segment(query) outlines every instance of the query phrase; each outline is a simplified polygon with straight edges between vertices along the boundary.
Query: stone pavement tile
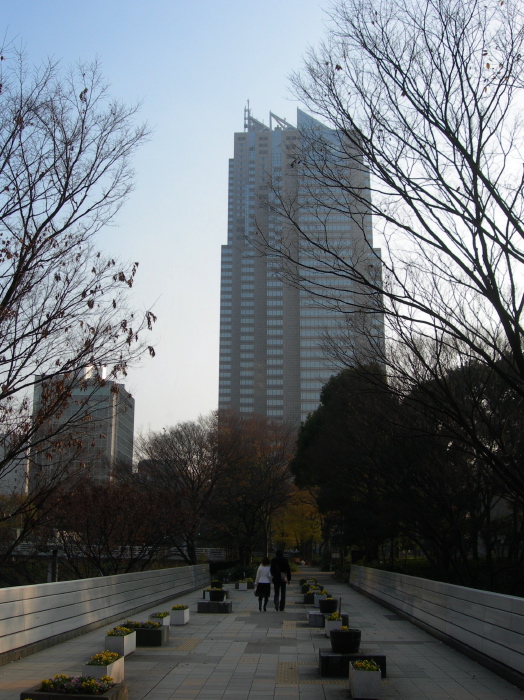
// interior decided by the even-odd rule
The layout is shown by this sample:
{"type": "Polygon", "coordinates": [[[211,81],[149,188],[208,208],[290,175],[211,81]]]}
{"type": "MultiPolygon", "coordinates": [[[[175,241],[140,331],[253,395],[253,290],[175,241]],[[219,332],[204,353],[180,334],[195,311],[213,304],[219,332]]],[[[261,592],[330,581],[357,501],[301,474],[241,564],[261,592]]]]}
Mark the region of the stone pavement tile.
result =
{"type": "Polygon", "coordinates": [[[281,698],[297,700],[299,699],[299,692],[298,688],[288,688],[281,686],[276,688],[274,694],[275,698],[281,698]]]}
{"type": "MultiPolygon", "coordinates": [[[[420,686],[414,680],[408,679],[400,679],[394,683],[390,683],[389,688],[390,693],[389,697],[402,698],[402,700],[427,700],[428,696],[420,686]]],[[[433,691],[438,690],[439,696],[439,700],[449,700],[451,696],[440,688],[438,688],[434,685],[430,684],[429,688],[433,690],[433,691]]],[[[436,696],[429,696],[434,698],[436,696]]]]}
{"type": "MultiPolygon", "coordinates": [[[[491,689],[478,681],[470,679],[461,681],[458,685],[460,685],[462,694],[457,690],[457,698],[470,700],[470,698],[488,700],[495,700],[499,698],[503,698],[503,700],[522,700],[523,692],[517,688],[502,680],[498,683],[493,685],[491,689]]],[[[449,693],[451,688],[455,687],[456,681],[451,680],[446,682],[440,680],[437,684],[449,693]]]]}

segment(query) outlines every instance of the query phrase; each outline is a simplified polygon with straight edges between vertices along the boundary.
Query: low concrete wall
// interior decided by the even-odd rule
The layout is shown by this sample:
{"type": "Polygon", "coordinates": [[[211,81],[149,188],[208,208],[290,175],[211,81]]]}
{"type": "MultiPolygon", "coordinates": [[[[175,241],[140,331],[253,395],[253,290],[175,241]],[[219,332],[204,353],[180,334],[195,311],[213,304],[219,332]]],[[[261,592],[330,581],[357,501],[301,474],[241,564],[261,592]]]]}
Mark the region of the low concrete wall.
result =
{"type": "Polygon", "coordinates": [[[350,585],[391,609],[402,614],[440,639],[451,645],[520,686],[524,688],[524,599],[380,570],[355,565],[351,567],[350,585]]]}
{"type": "Polygon", "coordinates": [[[79,580],[6,588],[0,589],[0,664],[7,662],[98,627],[120,620],[130,614],[145,610],[162,602],[207,585],[210,579],[208,565],[198,565],[79,580]]]}

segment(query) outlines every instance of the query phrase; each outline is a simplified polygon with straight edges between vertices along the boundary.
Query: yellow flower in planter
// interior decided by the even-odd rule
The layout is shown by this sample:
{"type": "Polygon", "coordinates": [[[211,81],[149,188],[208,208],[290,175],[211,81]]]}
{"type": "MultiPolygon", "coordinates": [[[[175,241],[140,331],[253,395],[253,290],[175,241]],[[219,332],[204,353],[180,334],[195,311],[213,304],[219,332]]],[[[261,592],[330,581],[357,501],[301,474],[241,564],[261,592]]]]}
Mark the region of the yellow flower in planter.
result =
{"type": "Polygon", "coordinates": [[[360,671],[379,671],[380,669],[378,665],[372,660],[358,660],[351,663],[354,669],[360,671]]]}
{"type": "Polygon", "coordinates": [[[121,657],[118,653],[105,650],[94,655],[90,659],[86,664],[89,665],[106,666],[116,661],[121,657]]]}
{"type": "Polygon", "coordinates": [[[42,680],[39,689],[41,691],[56,691],[60,693],[69,693],[82,694],[99,695],[115,685],[112,678],[107,676],[97,679],[85,676],[71,677],[64,674],[56,674],[53,678],[42,680]]]}
{"type": "Polygon", "coordinates": [[[126,636],[132,633],[134,630],[131,629],[126,627],[121,626],[118,626],[106,632],[106,636],[126,636]]]}
{"type": "Polygon", "coordinates": [[[342,619],[342,617],[337,611],[326,616],[326,621],[338,621],[342,619]]]}

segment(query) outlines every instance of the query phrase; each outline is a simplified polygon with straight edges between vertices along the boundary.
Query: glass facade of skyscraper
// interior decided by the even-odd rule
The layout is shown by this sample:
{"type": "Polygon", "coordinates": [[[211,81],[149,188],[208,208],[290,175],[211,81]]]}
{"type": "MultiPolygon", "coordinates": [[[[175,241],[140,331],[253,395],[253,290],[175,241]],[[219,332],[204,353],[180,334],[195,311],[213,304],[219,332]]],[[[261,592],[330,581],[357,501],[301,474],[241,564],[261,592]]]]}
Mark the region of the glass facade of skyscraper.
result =
{"type": "MultiPolygon", "coordinates": [[[[278,210],[283,200],[295,202],[295,215],[302,231],[317,227],[320,219],[326,234],[340,245],[341,255],[349,254],[363,233],[354,231],[349,216],[330,206],[328,191],[324,194],[320,185],[312,199],[310,186],[305,187],[293,166],[301,141],[302,129],[318,127],[333,134],[299,109],[296,127],[271,114],[270,127],[257,120],[246,110],[244,131],[234,135],[234,156],[229,163],[228,218],[228,243],[222,247],[221,269],[219,409],[230,409],[243,414],[257,413],[275,419],[302,420],[318,406],[321,387],[340,369],[326,354],[324,339],[326,330],[334,334],[344,321],[344,303],[354,294],[349,281],[318,264],[318,260],[302,273],[307,283],[295,286],[281,272],[281,259],[271,251],[285,235],[289,237],[289,222],[278,210]],[[308,279],[314,287],[328,280],[331,288],[340,288],[340,305],[323,304],[319,297],[308,293],[308,279]],[[256,239],[264,239],[270,245],[263,255],[256,239]]],[[[296,237],[300,259],[307,264],[318,256],[318,251],[309,250],[304,238],[296,237]]]]}

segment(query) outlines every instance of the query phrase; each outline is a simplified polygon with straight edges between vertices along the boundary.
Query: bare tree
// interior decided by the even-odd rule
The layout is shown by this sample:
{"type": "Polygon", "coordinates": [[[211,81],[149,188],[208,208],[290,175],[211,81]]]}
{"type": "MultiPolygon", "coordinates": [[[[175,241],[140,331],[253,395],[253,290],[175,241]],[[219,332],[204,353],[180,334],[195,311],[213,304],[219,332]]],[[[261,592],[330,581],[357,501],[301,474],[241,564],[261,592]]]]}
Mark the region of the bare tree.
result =
{"type": "Polygon", "coordinates": [[[218,455],[217,418],[214,413],[206,419],[202,417],[197,421],[181,423],[171,428],[144,436],[138,440],[137,451],[140,459],[139,466],[139,478],[145,487],[162,493],[164,498],[176,504],[177,517],[173,518],[165,534],[170,543],[189,564],[197,564],[196,545],[199,537],[205,537],[209,528],[211,501],[214,497],[217,484],[223,473],[223,464],[218,455]]]}
{"type": "MultiPolygon", "coordinates": [[[[329,37],[318,49],[309,51],[304,70],[292,76],[295,94],[339,136],[327,141],[318,129],[302,136],[305,144],[295,164],[309,192],[329,191],[328,207],[347,215],[353,227],[364,229],[369,224],[362,210],[372,215],[375,232],[382,234],[382,256],[370,246],[368,256],[375,256],[375,266],[363,267],[354,256],[342,256],[322,225],[306,227],[276,190],[278,210],[298,232],[301,242],[310,252],[304,266],[300,246],[287,246],[285,237],[265,242],[284,264],[293,282],[311,290],[311,268],[315,269],[314,254],[322,268],[371,293],[393,325],[390,334],[404,333],[463,344],[474,357],[487,364],[523,396],[524,392],[523,312],[523,235],[522,116],[517,104],[523,88],[522,69],[524,29],[522,8],[516,3],[445,0],[339,0],[332,5],[329,37]],[[362,180],[355,187],[347,173],[357,151],[370,173],[369,189],[362,180]]],[[[314,291],[329,304],[341,302],[340,284],[331,284],[328,275],[314,291]]]]}
{"type": "MultiPolygon", "coordinates": [[[[112,221],[133,187],[133,173],[130,162],[135,150],[148,136],[147,126],[135,124],[137,106],[127,106],[111,98],[97,63],[79,65],[66,71],[52,61],[33,68],[27,65],[24,56],[8,49],[0,59],[0,428],[3,450],[0,462],[0,473],[11,468],[14,460],[44,450],[49,462],[68,440],[74,426],[86,420],[86,413],[80,405],[67,421],[60,420],[67,407],[73,387],[83,380],[85,367],[107,368],[107,378],[113,380],[125,375],[128,364],[145,351],[141,333],[155,321],[150,311],[138,316],[128,306],[127,297],[134,280],[138,263],[125,266],[95,250],[93,236],[112,221]],[[31,410],[31,396],[38,384],[43,385],[38,410],[31,410]]],[[[65,471],[50,469],[45,486],[21,501],[20,508],[33,508],[46,501],[46,495],[62,481],[65,471]]],[[[14,518],[20,509],[7,515],[14,518]]]]}
{"type": "Polygon", "coordinates": [[[144,491],[130,480],[126,482],[99,484],[84,482],[61,498],[50,524],[57,543],[75,574],[80,577],[126,573],[150,568],[153,560],[157,558],[163,542],[163,520],[159,503],[159,494],[144,491]]]}
{"type": "Polygon", "coordinates": [[[272,421],[256,414],[246,418],[232,412],[220,413],[219,431],[221,460],[224,466],[223,474],[216,486],[212,507],[212,514],[217,530],[231,548],[237,550],[242,563],[250,564],[254,546],[259,544],[267,556],[272,540],[273,516],[287,504],[293,492],[292,477],[288,467],[295,446],[296,430],[292,424],[272,421]]]}

